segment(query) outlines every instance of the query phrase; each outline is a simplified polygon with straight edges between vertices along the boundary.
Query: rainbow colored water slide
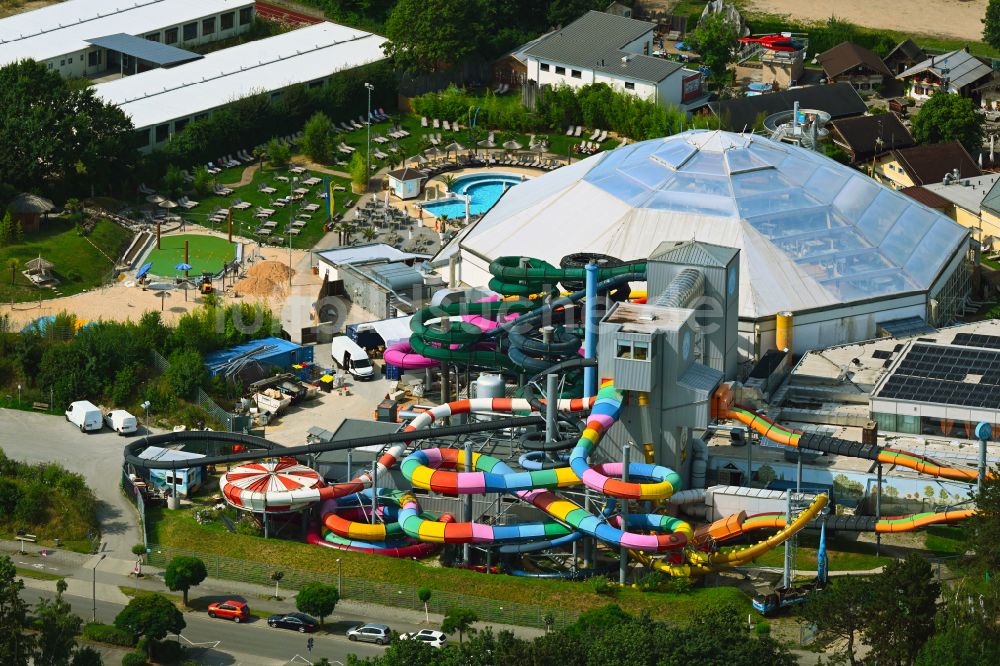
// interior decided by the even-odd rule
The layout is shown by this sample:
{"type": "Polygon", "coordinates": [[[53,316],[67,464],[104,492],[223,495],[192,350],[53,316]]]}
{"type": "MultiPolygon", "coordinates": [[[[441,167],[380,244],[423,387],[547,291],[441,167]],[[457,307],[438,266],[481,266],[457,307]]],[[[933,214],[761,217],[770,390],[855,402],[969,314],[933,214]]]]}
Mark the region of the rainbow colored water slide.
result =
{"type": "MultiPolygon", "coordinates": [[[[429,449],[414,452],[403,461],[400,472],[416,487],[436,492],[451,494],[513,493],[552,516],[559,523],[531,523],[519,525],[499,526],[470,523],[441,524],[421,518],[418,501],[403,506],[400,512],[400,523],[407,534],[419,539],[451,543],[520,541],[534,539],[549,539],[571,533],[567,526],[611,544],[642,551],[659,552],[683,548],[692,532],[688,524],[672,517],[655,514],[631,516],[622,530],[572,502],[547,490],[581,484],[580,475],[571,467],[517,473],[501,460],[483,455],[473,455],[472,469],[465,469],[464,452],[453,449],[429,449]],[[633,526],[658,533],[650,534],[626,531],[633,526]]],[[[612,485],[611,489],[625,497],[640,499],[664,496],[680,483],[676,474],[667,468],[645,464],[629,465],[630,474],[653,479],[653,483],[612,485]]],[[[600,418],[590,421],[584,434],[591,447],[598,443],[619,412],[621,396],[608,381],[595,399],[593,412],[600,418]]],[[[436,417],[480,411],[478,399],[440,405],[422,414],[411,423],[412,427],[427,427],[436,417]]],[[[592,468],[597,475],[592,481],[608,487],[609,474],[621,474],[622,463],[610,463],[592,468]]],[[[498,411],[498,400],[484,400],[492,411],[498,411]]],[[[528,403],[522,399],[510,403],[528,403]]]]}

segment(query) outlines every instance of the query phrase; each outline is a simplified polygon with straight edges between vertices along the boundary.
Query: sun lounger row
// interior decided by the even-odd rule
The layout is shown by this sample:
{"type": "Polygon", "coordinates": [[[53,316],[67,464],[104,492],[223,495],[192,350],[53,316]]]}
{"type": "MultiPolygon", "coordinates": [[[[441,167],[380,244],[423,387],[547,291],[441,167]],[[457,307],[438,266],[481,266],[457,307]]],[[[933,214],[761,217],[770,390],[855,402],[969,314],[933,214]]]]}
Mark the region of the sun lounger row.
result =
{"type": "Polygon", "coordinates": [[[187,196],[181,196],[177,201],[178,205],[186,209],[191,209],[197,207],[199,204],[199,202],[190,200],[187,196]]]}
{"type": "Polygon", "coordinates": [[[465,129],[458,120],[450,124],[448,120],[442,121],[436,118],[432,119],[429,124],[427,117],[421,117],[421,126],[426,128],[431,126],[435,129],[443,129],[447,131],[453,131],[457,132],[465,129]]]}
{"type": "Polygon", "coordinates": [[[584,141],[579,144],[574,145],[574,151],[583,154],[593,154],[600,151],[601,149],[598,143],[589,141],[584,141]]]}
{"type": "Polygon", "coordinates": [[[505,83],[500,83],[496,88],[492,90],[496,95],[503,95],[511,89],[511,86],[505,83]]]}

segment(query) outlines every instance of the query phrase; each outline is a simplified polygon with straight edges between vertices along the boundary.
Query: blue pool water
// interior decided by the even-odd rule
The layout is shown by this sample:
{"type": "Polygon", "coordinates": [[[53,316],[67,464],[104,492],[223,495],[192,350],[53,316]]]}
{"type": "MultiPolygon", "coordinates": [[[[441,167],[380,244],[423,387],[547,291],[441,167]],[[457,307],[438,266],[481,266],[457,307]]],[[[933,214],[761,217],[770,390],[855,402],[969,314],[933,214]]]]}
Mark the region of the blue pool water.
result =
{"type": "Polygon", "coordinates": [[[506,183],[510,187],[522,182],[521,176],[507,173],[477,173],[458,177],[452,187],[452,191],[463,198],[423,204],[423,208],[436,217],[446,216],[450,219],[460,219],[465,217],[465,208],[464,195],[468,193],[471,197],[470,208],[470,215],[479,215],[490,209],[502,195],[506,183]]]}

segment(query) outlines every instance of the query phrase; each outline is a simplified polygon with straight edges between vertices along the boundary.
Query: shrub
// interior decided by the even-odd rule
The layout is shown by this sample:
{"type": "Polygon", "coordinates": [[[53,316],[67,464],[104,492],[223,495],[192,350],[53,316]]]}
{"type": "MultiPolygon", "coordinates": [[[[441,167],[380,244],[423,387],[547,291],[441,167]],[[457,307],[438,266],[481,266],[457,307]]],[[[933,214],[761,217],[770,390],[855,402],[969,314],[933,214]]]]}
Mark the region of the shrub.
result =
{"type": "Polygon", "coordinates": [[[620,587],[606,578],[601,577],[597,577],[593,579],[591,584],[593,589],[596,594],[604,596],[616,596],[620,587]]]}
{"type": "Polygon", "coordinates": [[[121,662],[122,666],[145,666],[148,662],[146,656],[141,652],[135,651],[124,654],[121,662]]]}
{"type": "Polygon", "coordinates": [[[173,664],[181,662],[186,656],[186,648],[174,640],[164,640],[162,641],[154,641],[152,644],[152,651],[153,659],[156,663],[167,664],[173,664]]]}
{"type": "Polygon", "coordinates": [[[82,633],[82,637],[87,640],[123,647],[134,647],[136,644],[136,639],[131,633],[122,630],[114,626],[100,623],[87,623],[83,628],[82,633]]]}
{"type": "Polygon", "coordinates": [[[352,183],[358,188],[366,187],[368,182],[368,177],[365,156],[364,158],[360,151],[353,154],[349,165],[349,172],[351,176],[352,183]]]}
{"type": "Polygon", "coordinates": [[[262,527],[252,516],[245,514],[236,522],[236,533],[239,534],[249,536],[260,536],[264,533],[262,527]]]}
{"type": "Polygon", "coordinates": [[[756,636],[769,636],[771,632],[771,627],[769,623],[765,621],[762,621],[755,625],[754,629],[756,636]]]}

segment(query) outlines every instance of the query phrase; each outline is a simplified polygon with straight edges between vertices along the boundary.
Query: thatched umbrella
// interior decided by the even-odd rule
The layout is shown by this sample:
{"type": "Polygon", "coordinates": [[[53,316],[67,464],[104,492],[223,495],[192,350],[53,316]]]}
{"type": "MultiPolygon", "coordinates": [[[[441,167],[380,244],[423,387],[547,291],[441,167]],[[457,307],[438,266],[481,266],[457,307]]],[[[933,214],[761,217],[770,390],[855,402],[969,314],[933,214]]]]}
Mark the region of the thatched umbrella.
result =
{"type": "Polygon", "coordinates": [[[163,200],[158,203],[159,208],[170,209],[176,208],[179,206],[176,202],[169,200],[163,200]]]}
{"type": "Polygon", "coordinates": [[[13,200],[8,207],[11,213],[23,215],[41,215],[52,211],[55,207],[51,201],[43,197],[28,193],[21,193],[13,200]]]}
{"type": "Polygon", "coordinates": [[[433,157],[440,156],[443,152],[435,146],[433,146],[423,151],[424,156],[433,157]]]}
{"type": "Polygon", "coordinates": [[[146,201],[152,204],[157,205],[165,201],[164,197],[158,194],[154,193],[146,197],[146,201]]]}
{"type": "Polygon", "coordinates": [[[52,211],[55,207],[51,201],[37,195],[26,193],[21,193],[10,204],[7,209],[16,217],[21,220],[26,231],[37,231],[39,227],[39,219],[52,211]]]}
{"type": "Polygon", "coordinates": [[[418,164],[425,164],[429,161],[422,155],[418,154],[414,156],[409,158],[408,157],[408,161],[417,163],[418,164]]]}
{"type": "Polygon", "coordinates": [[[521,150],[523,146],[515,140],[510,140],[503,143],[503,148],[509,151],[521,150]]]}

